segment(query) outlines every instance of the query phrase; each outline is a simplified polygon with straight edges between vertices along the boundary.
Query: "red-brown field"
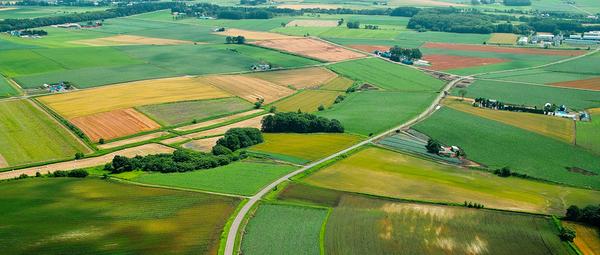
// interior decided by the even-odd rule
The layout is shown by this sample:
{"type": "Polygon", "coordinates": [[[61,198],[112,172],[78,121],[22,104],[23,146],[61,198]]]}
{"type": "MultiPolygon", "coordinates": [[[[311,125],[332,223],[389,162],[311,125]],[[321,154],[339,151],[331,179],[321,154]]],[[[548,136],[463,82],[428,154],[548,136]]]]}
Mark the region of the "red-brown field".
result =
{"type": "Polygon", "coordinates": [[[494,46],[478,45],[462,44],[440,43],[428,42],[422,47],[429,48],[433,48],[453,50],[476,51],[486,52],[503,53],[522,54],[545,55],[572,56],[576,56],[581,55],[586,53],[586,51],[580,50],[552,50],[546,49],[524,48],[520,48],[504,47],[494,46]]]}
{"type": "Polygon", "coordinates": [[[101,138],[108,140],[134,134],[159,128],[161,126],[144,115],[131,108],[123,109],[100,113],[74,118],[69,120],[86,134],[92,141],[96,142],[101,138]]]}
{"type": "Polygon", "coordinates": [[[564,82],[551,83],[550,85],[558,87],[578,88],[581,89],[595,90],[600,91],[600,77],[595,78],[582,80],[579,80],[564,82]]]}
{"type": "Polygon", "coordinates": [[[317,39],[307,38],[295,38],[291,39],[266,40],[253,42],[252,43],[262,47],[271,48],[296,54],[320,60],[333,62],[364,57],[364,54],[352,51],[317,39]]]}
{"type": "Polygon", "coordinates": [[[506,59],[494,58],[466,57],[464,56],[442,55],[438,55],[434,54],[432,55],[427,55],[423,57],[424,60],[429,61],[432,65],[427,69],[438,70],[446,70],[451,69],[466,68],[476,66],[480,66],[501,63],[510,61],[506,59]]]}

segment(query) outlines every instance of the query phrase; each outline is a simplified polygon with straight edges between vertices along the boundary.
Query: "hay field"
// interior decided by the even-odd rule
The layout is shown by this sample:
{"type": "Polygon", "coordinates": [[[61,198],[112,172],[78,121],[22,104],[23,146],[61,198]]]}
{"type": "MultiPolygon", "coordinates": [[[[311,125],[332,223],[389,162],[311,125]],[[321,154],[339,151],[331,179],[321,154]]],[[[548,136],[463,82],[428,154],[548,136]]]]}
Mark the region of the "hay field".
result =
{"type": "Polygon", "coordinates": [[[308,38],[296,38],[292,39],[267,40],[254,42],[251,43],[264,47],[271,48],[317,59],[324,61],[332,62],[345,60],[365,57],[364,54],[352,51],[320,40],[308,38]]]}
{"type": "Polygon", "coordinates": [[[246,30],[233,28],[228,28],[223,32],[215,32],[214,34],[226,36],[244,36],[246,39],[251,40],[265,40],[288,39],[293,38],[295,37],[275,33],[246,30]]]}
{"type": "Polygon", "coordinates": [[[471,170],[440,164],[380,148],[370,147],[356,153],[308,176],[300,181],[308,184],[326,188],[398,198],[432,201],[461,203],[468,201],[482,203],[488,208],[495,208],[519,211],[546,213],[563,214],[566,207],[572,204],[582,205],[589,204],[597,204],[600,200],[600,192],[596,191],[555,185],[518,178],[502,178],[487,172],[471,170]]]}
{"type": "Polygon", "coordinates": [[[112,46],[135,45],[169,45],[188,44],[192,44],[192,41],[176,40],[172,39],[156,38],[140,36],[130,35],[117,35],[115,36],[105,37],[92,39],[78,40],[72,41],[69,43],[79,44],[89,46],[112,46]]]}
{"type": "Polygon", "coordinates": [[[338,25],[338,21],[336,20],[307,20],[301,19],[303,20],[294,20],[286,24],[286,27],[297,27],[295,26],[302,27],[337,27],[338,25]]]}
{"type": "Polygon", "coordinates": [[[92,141],[96,142],[102,138],[106,140],[122,137],[146,131],[148,131],[160,128],[160,125],[151,119],[132,108],[127,108],[83,116],[70,119],[70,121],[85,133],[92,141]]]}
{"type": "Polygon", "coordinates": [[[265,80],[244,75],[218,75],[214,76],[208,76],[197,78],[203,83],[212,85],[229,93],[240,97],[248,101],[253,103],[260,99],[264,99],[264,103],[268,104],[282,98],[290,95],[294,93],[294,90],[276,84],[265,80]]]}
{"type": "Polygon", "coordinates": [[[600,255],[600,230],[594,227],[578,223],[570,222],[562,222],[562,224],[568,226],[572,228],[576,231],[576,238],[574,239],[574,243],[581,252],[586,255],[600,255]]]}
{"type": "Polygon", "coordinates": [[[73,157],[76,152],[82,152],[86,153],[90,151],[85,145],[50,116],[37,107],[35,104],[27,100],[12,100],[0,102],[0,159],[4,163],[0,167],[21,165],[31,163],[52,160],[65,159],[73,157]]]}
{"type": "Polygon", "coordinates": [[[342,150],[362,140],[360,136],[345,134],[331,134],[325,133],[305,134],[283,133],[264,133],[264,142],[250,148],[251,151],[263,152],[268,154],[271,153],[290,156],[311,161],[316,160],[342,150]]]}
{"type": "Polygon", "coordinates": [[[324,84],[336,78],[338,75],[328,69],[320,67],[312,67],[310,68],[294,69],[288,70],[265,72],[261,72],[249,74],[249,76],[258,78],[272,82],[286,87],[290,86],[296,89],[314,88],[324,84]]]}
{"type": "Polygon", "coordinates": [[[71,178],[37,178],[3,183],[0,187],[0,207],[3,213],[0,243],[5,254],[168,254],[172,253],[185,254],[216,254],[219,246],[221,234],[229,216],[233,213],[240,200],[236,198],[199,193],[144,187],[90,178],[83,179],[71,178]]]}
{"type": "Polygon", "coordinates": [[[515,34],[509,33],[493,33],[491,37],[488,41],[488,43],[495,44],[508,44],[512,45],[516,43],[518,38],[519,37],[515,34]]]}
{"type": "Polygon", "coordinates": [[[66,118],[73,118],[92,114],[144,105],[191,100],[211,99],[216,98],[231,97],[229,94],[204,82],[202,79],[186,77],[171,78],[140,81],[101,87],[61,94],[40,97],[39,100],[66,118]]]}
{"type": "Polygon", "coordinates": [[[480,107],[474,107],[468,103],[459,101],[459,99],[446,99],[443,104],[454,109],[488,119],[496,121],[543,135],[550,137],[569,143],[573,143],[575,138],[575,124],[572,120],[539,114],[516,112],[502,111],[479,108],[480,107]]]}
{"type": "Polygon", "coordinates": [[[591,90],[600,91],[600,78],[597,77],[595,78],[580,80],[562,82],[550,83],[549,85],[560,87],[573,88],[584,89],[591,90]]]}
{"type": "Polygon", "coordinates": [[[350,87],[353,85],[354,81],[350,79],[343,77],[339,76],[320,87],[320,89],[324,90],[345,91],[350,87]]]}
{"type": "Polygon", "coordinates": [[[203,152],[211,152],[212,148],[216,145],[216,143],[219,139],[223,137],[224,136],[218,136],[214,137],[197,140],[194,140],[186,143],[182,145],[182,147],[188,149],[203,152]]]}
{"type": "Polygon", "coordinates": [[[277,111],[284,112],[294,112],[300,110],[303,112],[314,112],[318,111],[318,107],[322,105],[326,108],[330,107],[334,102],[337,96],[344,94],[338,91],[318,90],[306,90],[287,98],[275,103],[274,106],[277,107],[277,111]]]}

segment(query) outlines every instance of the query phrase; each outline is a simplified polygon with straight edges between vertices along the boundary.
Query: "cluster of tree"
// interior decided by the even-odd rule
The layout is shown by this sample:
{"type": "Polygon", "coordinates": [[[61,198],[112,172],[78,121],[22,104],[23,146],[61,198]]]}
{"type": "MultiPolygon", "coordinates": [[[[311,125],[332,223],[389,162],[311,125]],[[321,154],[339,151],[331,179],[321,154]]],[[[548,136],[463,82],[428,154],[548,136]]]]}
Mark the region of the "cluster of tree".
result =
{"type": "Polygon", "coordinates": [[[75,170],[67,171],[59,170],[52,173],[48,174],[49,177],[67,177],[84,178],[88,176],[90,174],[85,170],[81,169],[77,169],[75,170]]]}
{"type": "Polygon", "coordinates": [[[244,44],[245,42],[245,37],[240,35],[238,36],[227,36],[225,39],[226,44],[244,44]]]}
{"type": "Polygon", "coordinates": [[[541,109],[537,109],[537,106],[534,106],[533,108],[521,105],[521,106],[517,105],[514,105],[506,104],[502,102],[479,97],[480,98],[475,98],[475,100],[474,105],[492,109],[503,110],[507,111],[520,112],[525,112],[539,114],[543,114],[545,113],[547,108],[541,109]]]}
{"type": "Polygon", "coordinates": [[[221,11],[216,14],[217,18],[222,19],[230,19],[234,20],[247,19],[271,19],[274,15],[273,13],[265,10],[228,10],[224,11],[221,11]]]}
{"type": "Polygon", "coordinates": [[[208,3],[198,3],[193,5],[178,5],[172,8],[171,7],[171,12],[190,17],[196,17],[207,16],[225,19],[269,19],[276,15],[288,15],[292,16],[299,15],[303,15],[302,11],[284,8],[279,8],[271,7],[265,8],[230,6],[221,6],[208,3]]]}
{"type": "Polygon", "coordinates": [[[335,104],[342,102],[345,98],[347,96],[343,95],[338,95],[334,101],[334,105],[335,104]]]}
{"type": "Polygon", "coordinates": [[[462,33],[475,33],[488,34],[496,31],[496,26],[493,19],[486,16],[474,14],[456,13],[445,14],[428,12],[421,12],[411,18],[407,26],[408,28],[415,29],[422,31],[425,29],[435,31],[462,33]]]}
{"type": "Polygon", "coordinates": [[[484,208],[484,205],[482,204],[477,203],[473,203],[469,201],[464,201],[464,206],[469,208],[473,208],[480,209],[484,208]]]}
{"type": "Polygon", "coordinates": [[[112,161],[104,166],[104,169],[113,173],[119,173],[137,170],[146,171],[167,173],[174,172],[184,172],[202,169],[208,169],[229,164],[231,162],[246,157],[245,152],[234,153],[223,155],[215,155],[207,153],[196,152],[178,149],[171,154],[158,154],[143,156],[136,156],[132,158],[121,156],[115,156],[112,161]]]}
{"type": "Polygon", "coordinates": [[[440,152],[441,148],[441,143],[436,140],[432,139],[429,139],[426,145],[427,152],[435,154],[437,154],[440,152]]]}
{"type": "Polygon", "coordinates": [[[232,152],[242,148],[245,148],[257,144],[264,142],[262,134],[260,130],[256,128],[233,128],[226,131],[223,137],[218,140],[212,151],[214,155],[218,155],[231,154],[232,152]]]}
{"type": "Polygon", "coordinates": [[[284,132],[307,133],[323,132],[334,133],[344,133],[344,128],[338,120],[334,119],[329,119],[311,114],[299,112],[287,112],[283,113],[278,113],[264,117],[262,121],[262,132],[284,132]]]}
{"type": "Polygon", "coordinates": [[[374,9],[358,9],[338,8],[334,9],[314,8],[304,8],[299,11],[302,13],[310,13],[333,14],[344,14],[367,15],[390,15],[391,11],[391,9],[380,8],[374,9]]]}
{"type": "Polygon", "coordinates": [[[565,241],[572,242],[576,236],[576,234],[575,230],[571,229],[572,228],[560,226],[559,233],[559,238],[563,241],[565,241]]]}
{"type": "Polygon", "coordinates": [[[421,59],[423,55],[419,48],[402,48],[398,46],[393,46],[395,47],[390,48],[390,60],[395,61],[400,61],[403,59],[407,59],[412,60],[417,59],[421,59]]]}
{"type": "Polygon", "coordinates": [[[171,8],[182,4],[174,2],[158,2],[156,3],[139,3],[121,7],[113,8],[101,11],[68,14],[60,16],[42,17],[30,19],[8,19],[0,20],[0,32],[25,29],[67,23],[74,23],[92,20],[101,20],[111,18],[121,17],[171,8]]]}
{"type": "Polygon", "coordinates": [[[373,30],[378,30],[379,28],[379,26],[377,25],[373,25],[367,24],[369,25],[364,25],[365,30],[366,29],[373,30]]]}
{"type": "Polygon", "coordinates": [[[410,17],[411,17],[419,13],[421,9],[420,8],[412,7],[399,7],[392,10],[389,15],[391,16],[410,17]]]}
{"type": "Polygon", "coordinates": [[[348,21],[346,24],[347,28],[352,29],[359,29],[360,27],[360,22],[358,21],[348,21]]]}
{"type": "Polygon", "coordinates": [[[267,2],[267,0],[240,0],[240,5],[251,5],[253,6],[262,4],[266,4],[267,2]]]}
{"type": "Polygon", "coordinates": [[[579,208],[579,207],[575,205],[571,205],[566,211],[565,219],[579,222],[587,224],[598,227],[600,227],[600,205],[589,205],[583,208],[579,208]]]}
{"type": "Polygon", "coordinates": [[[532,4],[531,1],[532,0],[503,0],[503,4],[507,6],[530,6],[532,4]]]}
{"type": "Polygon", "coordinates": [[[20,30],[20,35],[29,35],[44,36],[48,35],[48,32],[44,30],[22,30],[21,32],[20,30]]]}

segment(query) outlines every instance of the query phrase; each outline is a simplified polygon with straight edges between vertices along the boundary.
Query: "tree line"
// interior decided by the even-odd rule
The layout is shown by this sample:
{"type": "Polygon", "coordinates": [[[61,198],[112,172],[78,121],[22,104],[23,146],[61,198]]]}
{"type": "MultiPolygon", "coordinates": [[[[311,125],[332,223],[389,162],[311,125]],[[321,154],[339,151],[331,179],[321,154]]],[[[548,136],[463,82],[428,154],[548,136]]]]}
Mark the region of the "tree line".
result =
{"type": "Polygon", "coordinates": [[[566,211],[565,219],[567,220],[579,222],[583,223],[597,227],[600,227],[600,205],[589,205],[583,208],[579,208],[579,207],[575,205],[571,205],[566,211]]]}
{"type": "Polygon", "coordinates": [[[227,131],[222,138],[219,139],[216,144],[213,148],[212,151],[214,155],[219,155],[230,154],[234,151],[254,145],[261,143],[264,141],[262,134],[260,130],[256,128],[232,128],[227,131]]]}
{"type": "Polygon", "coordinates": [[[262,132],[284,132],[307,133],[323,132],[330,133],[344,133],[344,128],[338,120],[334,119],[329,119],[312,114],[299,112],[279,112],[272,115],[268,115],[262,119],[262,132]]]}
{"type": "Polygon", "coordinates": [[[390,48],[390,60],[395,61],[397,62],[402,60],[403,59],[408,59],[412,60],[417,59],[421,59],[423,55],[419,48],[402,48],[398,46],[393,46],[395,47],[390,48]]]}
{"type": "Polygon", "coordinates": [[[302,11],[295,10],[291,9],[270,7],[265,8],[230,6],[223,6],[207,3],[198,3],[193,5],[178,5],[171,8],[171,11],[190,17],[214,17],[222,19],[232,19],[236,20],[245,19],[269,19],[277,15],[290,15],[288,16],[303,15],[302,11]]]}

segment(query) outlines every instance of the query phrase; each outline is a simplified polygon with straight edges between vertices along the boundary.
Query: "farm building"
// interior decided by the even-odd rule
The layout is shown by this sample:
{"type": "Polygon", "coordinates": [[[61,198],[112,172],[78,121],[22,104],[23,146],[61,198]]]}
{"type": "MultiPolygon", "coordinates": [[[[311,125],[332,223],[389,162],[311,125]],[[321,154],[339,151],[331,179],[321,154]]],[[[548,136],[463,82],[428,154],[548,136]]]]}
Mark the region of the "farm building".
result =
{"type": "Polygon", "coordinates": [[[457,146],[441,146],[438,154],[441,156],[450,157],[455,158],[453,157],[458,157],[460,152],[460,148],[457,146]]]}
{"type": "Polygon", "coordinates": [[[251,70],[256,71],[265,71],[271,69],[271,66],[268,64],[255,64],[251,66],[251,70]]]}
{"type": "Polygon", "coordinates": [[[524,45],[528,44],[529,40],[528,37],[521,37],[519,38],[517,43],[520,45],[524,45]]]}

